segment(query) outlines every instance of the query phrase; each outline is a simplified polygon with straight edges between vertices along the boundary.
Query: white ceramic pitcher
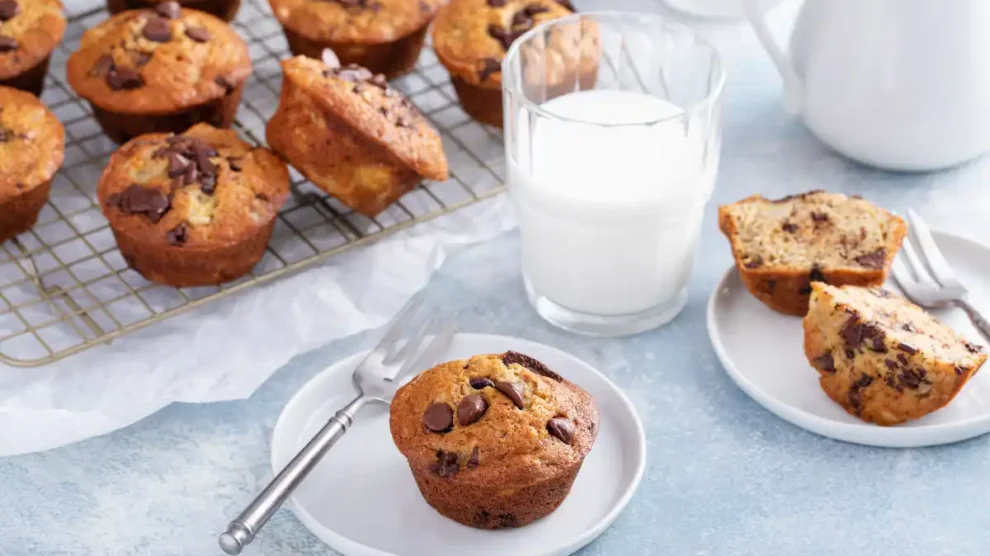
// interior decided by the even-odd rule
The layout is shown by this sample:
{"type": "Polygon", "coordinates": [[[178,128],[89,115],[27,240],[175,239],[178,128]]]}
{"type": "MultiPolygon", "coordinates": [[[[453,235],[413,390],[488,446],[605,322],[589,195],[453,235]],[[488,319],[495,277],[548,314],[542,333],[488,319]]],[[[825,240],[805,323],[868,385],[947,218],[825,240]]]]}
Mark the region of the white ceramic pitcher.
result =
{"type": "Polygon", "coordinates": [[[890,169],[913,171],[932,170],[954,166],[990,151],[990,0],[806,0],[798,17],[790,42],[790,58],[782,52],[769,32],[757,0],[744,0],[745,9],[758,37],[783,76],[786,108],[801,115],[808,129],[836,151],[867,164],[890,169]]]}

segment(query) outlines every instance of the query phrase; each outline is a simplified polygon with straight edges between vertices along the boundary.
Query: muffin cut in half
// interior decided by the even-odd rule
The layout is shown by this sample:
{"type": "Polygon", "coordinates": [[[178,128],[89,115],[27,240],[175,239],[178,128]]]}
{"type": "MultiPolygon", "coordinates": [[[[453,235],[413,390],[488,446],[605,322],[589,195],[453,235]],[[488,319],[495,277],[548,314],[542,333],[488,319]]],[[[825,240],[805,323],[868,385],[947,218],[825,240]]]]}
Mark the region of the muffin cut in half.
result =
{"type": "Polygon", "coordinates": [[[444,516],[468,526],[489,529],[524,526],[553,512],[565,499],[598,433],[599,410],[592,396],[531,357],[512,351],[501,354],[475,356],[470,359],[443,363],[419,375],[397,392],[390,407],[390,427],[394,442],[406,458],[419,489],[428,503],[444,516]]]}
{"type": "Polygon", "coordinates": [[[827,395],[852,415],[880,425],[892,425],[919,418],[946,406],[986,361],[987,355],[982,350],[908,300],[882,289],[850,286],[838,287],[814,282],[809,311],[803,320],[805,353],[810,363],[820,373],[820,384],[827,395]]]}
{"type": "Polygon", "coordinates": [[[719,208],[719,226],[730,242],[736,265],[743,283],[754,296],[774,310],[802,317],[807,311],[812,282],[823,282],[835,285],[880,286],[885,281],[891,264],[908,229],[902,219],[858,197],[820,191],[811,192],[770,201],[758,195],[719,208]]]}

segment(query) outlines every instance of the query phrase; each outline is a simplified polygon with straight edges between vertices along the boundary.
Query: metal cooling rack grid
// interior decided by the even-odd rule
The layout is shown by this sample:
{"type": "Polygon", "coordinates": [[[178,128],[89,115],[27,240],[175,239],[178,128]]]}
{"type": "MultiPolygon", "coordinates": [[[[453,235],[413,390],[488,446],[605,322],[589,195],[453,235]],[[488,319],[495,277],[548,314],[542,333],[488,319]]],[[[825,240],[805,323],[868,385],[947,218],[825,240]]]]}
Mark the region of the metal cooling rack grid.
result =
{"type": "MultiPolygon", "coordinates": [[[[0,362],[18,366],[35,366],[53,362],[193,308],[293,272],[336,254],[503,192],[504,151],[500,134],[471,120],[459,107],[446,72],[431,50],[425,50],[414,73],[392,82],[416,104],[441,132],[451,169],[451,179],[445,182],[426,182],[373,220],[354,213],[292,171],[292,195],[279,215],[275,231],[265,256],[248,277],[217,287],[175,289],[150,283],[125,265],[97,203],[96,186],[100,175],[116,145],[102,134],[87,104],[75,96],[65,79],[65,63],[84,31],[106,18],[102,9],[71,16],[65,39],[54,55],[43,99],[67,129],[65,164],[54,180],[50,198],[33,230],[0,245],[0,362]]],[[[249,44],[255,72],[246,85],[235,127],[246,141],[264,146],[264,126],[277,105],[281,83],[280,60],[290,56],[282,31],[265,0],[245,0],[234,26],[249,44]]]]}

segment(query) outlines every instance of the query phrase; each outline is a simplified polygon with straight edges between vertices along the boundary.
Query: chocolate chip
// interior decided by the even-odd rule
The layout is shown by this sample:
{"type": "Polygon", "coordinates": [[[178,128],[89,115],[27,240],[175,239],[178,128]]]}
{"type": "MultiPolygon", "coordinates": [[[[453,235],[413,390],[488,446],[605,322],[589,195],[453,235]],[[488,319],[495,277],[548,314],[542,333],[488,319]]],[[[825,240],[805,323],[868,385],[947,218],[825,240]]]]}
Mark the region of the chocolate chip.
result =
{"type": "Polygon", "coordinates": [[[917,371],[910,369],[904,369],[898,376],[899,379],[902,385],[911,389],[918,389],[922,382],[923,382],[922,377],[917,371]]]}
{"type": "Polygon", "coordinates": [[[362,82],[370,79],[374,75],[367,69],[355,64],[351,64],[345,67],[337,68],[333,73],[340,79],[350,82],[362,82]]]}
{"type": "Polygon", "coordinates": [[[159,189],[146,187],[136,184],[132,184],[120,192],[112,195],[108,199],[108,204],[115,207],[128,214],[143,214],[153,223],[159,222],[161,218],[170,208],[170,201],[167,195],[159,189]]]}
{"type": "Polygon", "coordinates": [[[964,346],[967,351],[972,354],[978,354],[982,353],[983,348],[975,344],[965,341],[964,346]]]}
{"type": "Polygon", "coordinates": [[[237,157],[229,157],[228,160],[228,164],[230,169],[235,172],[241,172],[243,168],[242,163],[242,159],[237,157]]]}
{"type": "Polygon", "coordinates": [[[114,68],[109,71],[106,76],[106,82],[111,89],[115,91],[136,89],[142,87],[144,84],[143,78],[136,71],[124,68],[114,68]]]}
{"type": "Polygon", "coordinates": [[[190,27],[185,30],[186,36],[196,42],[200,43],[204,43],[210,40],[211,36],[209,32],[206,28],[200,27],[190,27]]]}
{"type": "Polygon", "coordinates": [[[522,384],[514,382],[500,381],[494,384],[494,388],[510,399],[515,406],[520,409],[524,408],[523,394],[524,390],[522,384]]]}
{"type": "Polygon", "coordinates": [[[200,185],[201,191],[205,194],[209,195],[213,195],[216,191],[217,183],[216,176],[211,174],[206,174],[201,176],[200,181],[200,185]]]}
{"type": "Polygon", "coordinates": [[[817,223],[821,223],[828,222],[829,218],[828,214],[821,212],[812,212],[810,216],[813,221],[817,223]]]}
{"type": "Polygon", "coordinates": [[[185,172],[183,176],[183,181],[184,185],[189,185],[195,183],[199,177],[199,173],[196,164],[190,163],[186,168],[185,172]]]}
{"type": "Polygon", "coordinates": [[[863,340],[863,327],[859,319],[856,315],[852,315],[846,322],[840,330],[840,335],[848,348],[855,349],[860,346],[863,340]]]}
{"type": "Polygon", "coordinates": [[[142,34],[147,40],[160,43],[164,43],[171,40],[171,29],[168,20],[160,17],[153,17],[148,19],[143,29],[142,34]]]}
{"type": "Polygon", "coordinates": [[[524,33],[524,31],[514,32],[503,29],[494,24],[490,24],[487,29],[489,36],[496,40],[502,45],[503,49],[507,50],[516,39],[524,33]]]}
{"type": "Polygon", "coordinates": [[[818,265],[813,265],[809,274],[809,282],[818,282],[827,283],[826,278],[818,265]]]}
{"type": "MultiPolygon", "coordinates": [[[[200,173],[206,175],[215,175],[217,170],[216,166],[210,159],[210,155],[211,149],[207,149],[202,147],[195,148],[195,159],[200,173]]],[[[215,155],[216,151],[212,149],[212,153],[215,155]]]]}
{"type": "Polygon", "coordinates": [[[184,174],[186,171],[191,161],[179,154],[174,152],[170,152],[167,154],[168,160],[168,175],[170,178],[174,178],[184,174]]]}
{"type": "Polygon", "coordinates": [[[855,358],[855,353],[852,349],[846,348],[844,351],[845,354],[847,359],[851,360],[855,358]]]}
{"type": "Polygon", "coordinates": [[[148,64],[152,58],[152,55],[147,53],[142,52],[138,52],[133,55],[133,60],[136,67],[142,67],[148,64]]]}
{"type": "Polygon", "coordinates": [[[478,74],[480,81],[485,81],[492,75],[501,71],[501,64],[499,60],[489,57],[490,58],[485,58],[481,61],[482,65],[481,69],[479,69],[478,74]]]}
{"type": "Polygon", "coordinates": [[[457,411],[458,423],[462,426],[466,426],[475,423],[484,415],[488,408],[488,404],[481,395],[473,394],[463,398],[458,406],[457,411]]]}
{"type": "Polygon", "coordinates": [[[562,417],[554,417],[548,422],[547,427],[548,432],[552,435],[565,443],[570,444],[574,435],[575,429],[573,422],[566,418],[562,417]]]}
{"type": "Polygon", "coordinates": [[[449,432],[453,427],[453,412],[449,405],[442,403],[433,403],[424,411],[423,422],[425,427],[432,432],[441,433],[449,432]]]}
{"type": "Polygon", "coordinates": [[[819,364],[822,370],[831,373],[835,373],[836,371],[834,357],[831,352],[827,352],[820,357],[815,358],[815,362],[819,364]]]}
{"type": "Polygon", "coordinates": [[[884,362],[888,369],[894,371],[898,370],[898,363],[890,359],[885,359],[884,362]]]}
{"type": "Polygon", "coordinates": [[[12,51],[17,49],[19,45],[18,41],[12,37],[6,36],[0,36],[0,52],[7,52],[12,51]]]}
{"type": "Polygon", "coordinates": [[[4,22],[10,20],[20,12],[19,4],[14,0],[0,0],[0,22],[4,22]]]}
{"type": "Polygon", "coordinates": [[[888,349],[884,341],[884,337],[881,331],[881,335],[872,337],[872,345],[871,349],[875,352],[880,353],[887,353],[888,349]]]}
{"type": "Polygon", "coordinates": [[[864,267],[872,269],[882,269],[886,262],[886,252],[885,248],[880,248],[872,252],[854,258],[854,260],[859,264],[864,267]]]}
{"type": "Polygon", "coordinates": [[[491,379],[484,377],[471,378],[470,383],[471,387],[477,390],[482,389],[486,387],[494,387],[495,383],[491,379]]]}
{"type": "Polygon", "coordinates": [[[919,350],[913,346],[902,342],[897,345],[899,350],[906,352],[911,355],[916,354],[919,350]]]}
{"type": "Polygon", "coordinates": [[[472,450],[470,457],[467,463],[467,467],[472,469],[478,467],[480,460],[480,453],[479,449],[476,445],[472,450]]]}
{"type": "Polygon", "coordinates": [[[114,61],[112,55],[103,55],[99,58],[98,58],[88,73],[88,75],[94,77],[103,76],[113,69],[114,65],[114,61]]]}
{"type": "Polygon", "coordinates": [[[223,76],[215,76],[214,82],[225,89],[227,95],[228,94],[233,91],[236,87],[227,77],[223,76]]]}
{"type": "Polygon", "coordinates": [[[527,14],[525,10],[520,10],[513,15],[511,22],[511,26],[516,27],[523,27],[530,28],[534,23],[532,17],[527,14]]]}
{"type": "Polygon", "coordinates": [[[517,364],[526,368],[533,372],[561,383],[564,379],[558,374],[552,371],[545,365],[541,362],[529,356],[513,351],[509,351],[502,355],[502,362],[507,366],[517,364]]]}
{"type": "Polygon", "coordinates": [[[169,19],[176,19],[180,17],[181,13],[181,8],[178,2],[174,1],[158,3],[155,8],[155,12],[160,16],[169,19]]]}
{"type": "Polygon", "coordinates": [[[447,478],[456,475],[459,471],[458,457],[456,453],[449,453],[441,450],[437,452],[437,462],[430,465],[430,470],[441,477],[447,478]]]}
{"type": "Polygon", "coordinates": [[[166,237],[168,244],[174,246],[180,246],[186,243],[188,237],[187,233],[188,231],[185,223],[180,223],[178,226],[167,232],[166,237]]]}
{"type": "Polygon", "coordinates": [[[550,11],[550,9],[539,4],[529,4],[524,10],[525,13],[530,16],[534,16],[541,13],[545,13],[550,11]]]}
{"type": "Polygon", "coordinates": [[[793,233],[797,232],[799,228],[795,223],[786,222],[781,225],[782,230],[789,233],[793,233]]]}
{"type": "Polygon", "coordinates": [[[898,362],[899,362],[903,365],[908,365],[909,361],[907,357],[902,353],[898,353],[896,357],[897,357],[898,362]]]}
{"type": "Polygon", "coordinates": [[[848,399],[850,404],[858,413],[861,408],[862,398],[860,390],[871,385],[873,381],[873,377],[864,373],[862,373],[859,379],[851,385],[848,395],[848,399]]]}
{"type": "Polygon", "coordinates": [[[960,376],[966,373],[967,371],[968,370],[964,367],[957,365],[954,368],[955,373],[960,376]]]}

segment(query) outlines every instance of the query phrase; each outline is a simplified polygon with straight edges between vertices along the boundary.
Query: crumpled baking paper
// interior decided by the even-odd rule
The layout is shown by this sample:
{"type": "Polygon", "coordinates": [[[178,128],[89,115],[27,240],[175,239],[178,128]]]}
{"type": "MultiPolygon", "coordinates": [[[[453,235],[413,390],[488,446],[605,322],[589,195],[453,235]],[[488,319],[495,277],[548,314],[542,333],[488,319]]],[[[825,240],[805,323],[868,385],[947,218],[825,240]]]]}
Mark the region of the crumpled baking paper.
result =
{"type": "Polygon", "coordinates": [[[0,365],[0,456],[45,450],[114,431],[152,414],[172,402],[211,402],[246,398],[289,359],[337,339],[386,324],[413,294],[424,287],[453,247],[489,240],[515,225],[506,195],[501,195],[395,234],[371,245],[346,251],[309,270],[204,306],[120,338],[108,346],[100,346],[40,368],[16,368],[0,365]]]}

